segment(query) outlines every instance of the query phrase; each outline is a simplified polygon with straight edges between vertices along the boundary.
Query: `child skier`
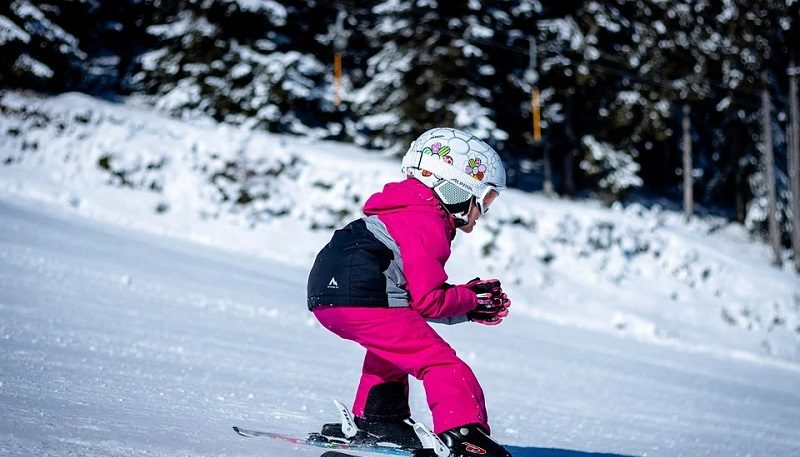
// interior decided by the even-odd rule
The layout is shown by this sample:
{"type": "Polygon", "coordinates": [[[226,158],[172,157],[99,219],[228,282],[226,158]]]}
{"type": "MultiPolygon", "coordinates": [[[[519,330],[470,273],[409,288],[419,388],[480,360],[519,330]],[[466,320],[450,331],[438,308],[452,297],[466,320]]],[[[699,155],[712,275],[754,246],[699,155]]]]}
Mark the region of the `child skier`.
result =
{"type": "Polygon", "coordinates": [[[510,303],[498,280],[473,280],[463,285],[448,285],[444,266],[451,253],[450,248],[457,229],[469,234],[505,185],[505,171],[498,155],[489,145],[468,133],[450,128],[435,128],[424,133],[411,145],[403,160],[402,171],[408,176],[404,181],[386,184],[382,191],[369,198],[364,207],[365,216],[335,232],[331,240],[318,255],[309,276],[308,289],[308,306],[322,325],[340,337],[357,342],[367,349],[362,375],[352,410],[361,438],[392,443],[409,448],[419,448],[421,444],[413,429],[408,401],[408,374],[422,380],[433,419],[435,432],[455,457],[511,457],[503,447],[491,439],[483,392],[472,370],[432,328],[428,321],[452,324],[470,321],[488,325],[498,325],[507,314],[510,303]]]}

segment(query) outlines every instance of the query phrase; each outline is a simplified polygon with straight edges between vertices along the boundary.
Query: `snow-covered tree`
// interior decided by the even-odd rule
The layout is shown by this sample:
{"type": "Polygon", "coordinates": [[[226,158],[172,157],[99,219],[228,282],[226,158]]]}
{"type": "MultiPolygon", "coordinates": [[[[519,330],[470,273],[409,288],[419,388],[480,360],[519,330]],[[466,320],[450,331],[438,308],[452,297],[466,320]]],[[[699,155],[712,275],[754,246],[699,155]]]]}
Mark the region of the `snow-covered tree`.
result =
{"type": "Polygon", "coordinates": [[[494,98],[500,95],[493,90],[495,81],[507,75],[498,75],[489,55],[494,50],[482,43],[497,41],[496,35],[501,34],[511,23],[509,14],[490,2],[490,6],[477,2],[440,2],[425,0],[390,0],[380,2],[371,8],[373,15],[369,24],[362,24],[361,29],[370,47],[375,50],[365,63],[366,81],[349,96],[348,101],[356,119],[349,127],[351,135],[362,144],[379,147],[402,145],[426,129],[439,125],[450,125],[468,130],[491,142],[503,142],[509,134],[497,124],[494,98]]]}
{"type": "MultiPolygon", "coordinates": [[[[60,2],[36,2],[25,0],[14,0],[0,4],[0,51],[3,57],[0,63],[0,85],[8,87],[23,87],[44,90],[63,90],[80,84],[82,69],[88,55],[81,49],[79,40],[63,27],[70,22],[60,2]]],[[[89,6],[85,4],[77,5],[83,12],[88,12],[89,6]]]]}
{"type": "Polygon", "coordinates": [[[593,179],[600,190],[610,196],[617,197],[626,192],[642,185],[642,179],[638,176],[639,166],[635,160],[636,156],[624,151],[615,150],[612,146],[607,143],[599,141],[590,135],[585,135],[581,141],[587,153],[579,165],[589,178],[593,179]]]}
{"type": "Polygon", "coordinates": [[[325,127],[325,113],[334,113],[328,78],[329,67],[314,54],[318,47],[314,37],[323,31],[333,14],[333,10],[315,2],[283,1],[182,0],[170,2],[170,8],[162,8],[147,30],[154,42],[151,50],[139,56],[140,67],[132,81],[153,97],[156,106],[176,115],[187,117],[202,113],[222,121],[251,125],[275,131],[310,133],[310,127],[325,127]]]}
{"type": "MultiPolygon", "coordinates": [[[[724,208],[758,232],[764,184],[759,143],[763,128],[759,111],[760,72],[766,70],[773,107],[771,114],[778,180],[786,176],[787,68],[791,58],[800,62],[800,1],[741,0],[584,0],[577,2],[541,2],[537,0],[499,0],[452,2],[437,0],[384,0],[324,2],[317,0],[12,0],[0,3],[0,86],[54,92],[75,90],[115,97],[130,95],[178,116],[212,115],[217,120],[274,131],[322,136],[398,152],[423,130],[442,124],[466,129],[495,145],[507,161],[511,183],[537,182],[522,175],[540,173],[529,162],[550,156],[556,189],[565,193],[598,190],[619,199],[635,188],[671,197],[680,185],[680,107],[691,104],[694,194],[700,206],[724,208]],[[543,141],[535,147],[531,141],[531,84],[528,47],[530,37],[537,41],[537,85],[541,92],[543,141]],[[343,55],[342,104],[335,105],[333,61],[337,51],[343,55]]],[[[787,186],[778,181],[779,208],[786,208],[787,186]]]]}

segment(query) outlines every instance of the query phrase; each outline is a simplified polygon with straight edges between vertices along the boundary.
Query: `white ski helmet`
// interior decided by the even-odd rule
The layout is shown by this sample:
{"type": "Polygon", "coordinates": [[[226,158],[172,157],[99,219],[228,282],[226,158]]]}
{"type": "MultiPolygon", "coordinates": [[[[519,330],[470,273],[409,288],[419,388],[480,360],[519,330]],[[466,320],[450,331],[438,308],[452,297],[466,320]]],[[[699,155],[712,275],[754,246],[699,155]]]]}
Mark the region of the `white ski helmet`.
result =
{"type": "Polygon", "coordinates": [[[478,138],[466,132],[451,128],[434,128],[423,133],[412,143],[403,159],[402,170],[406,175],[414,177],[433,190],[453,217],[462,224],[466,223],[471,201],[474,197],[481,213],[485,212],[484,201],[489,192],[504,189],[506,185],[506,173],[498,154],[492,147],[478,138]]]}

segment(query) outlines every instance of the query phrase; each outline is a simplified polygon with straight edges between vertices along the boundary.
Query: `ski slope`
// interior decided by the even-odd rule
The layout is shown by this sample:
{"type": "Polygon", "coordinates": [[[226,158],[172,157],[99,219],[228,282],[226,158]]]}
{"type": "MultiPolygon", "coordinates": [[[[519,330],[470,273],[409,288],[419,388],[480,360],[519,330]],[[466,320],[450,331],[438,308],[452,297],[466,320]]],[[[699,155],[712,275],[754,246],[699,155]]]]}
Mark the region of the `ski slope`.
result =
{"type": "MultiPolygon", "coordinates": [[[[319,456],[321,450],[240,437],[231,432],[232,424],[302,435],[336,416],[329,399],[351,400],[359,373],[362,350],[324,331],[305,309],[305,269],[282,262],[170,239],[77,216],[70,210],[30,200],[1,200],[0,212],[0,455],[61,456],[319,456]]],[[[624,456],[795,456],[800,454],[800,369],[647,342],[610,333],[566,326],[524,315],[513,315],[500,326],[491,328],[470,324],[439,328],[484,383],[495,436],[509,445],[515,457],[551,456],[574,457],[603,453],[624,456]]],[[[430,420],[419,385],[412,384],[412,406],[418,419],[430,420]]]]}
{"type": "MultiPolygon", "coordinates": [[[[400,178],[396,159],[350,145],[257,132],[204,119],[181,122],[150,110],[69,93],[49,98],[5,90],[0,97],[0,455],[141,456],[318,456],[322,451],[236,436],[231,425],[301,435],[337,418],[330,399],[351,402],[360,371],[362,350],[320,328],[305,308],[305,280],[313,258],[335,228],[360,215],[361,203],[385,183],[400,178]]],[[[679,214],[661,208],[553,199],[508,189],[470,236],[457,236],[447,269],[453,283],[477,277],[501,277],[513,303],[511,316],[497,328],[470,324],[437,328],[474,369],[486,392],[493,433],[519,457],[546,456],[800,456],[800,274],[770,266],[769,247],[752,239],[740,225],[712,218],[697,218],[687,225],[679,214]]],[[[416,419],[431,423],[420,386],[412,383],[412,407],[416,419]]]]}

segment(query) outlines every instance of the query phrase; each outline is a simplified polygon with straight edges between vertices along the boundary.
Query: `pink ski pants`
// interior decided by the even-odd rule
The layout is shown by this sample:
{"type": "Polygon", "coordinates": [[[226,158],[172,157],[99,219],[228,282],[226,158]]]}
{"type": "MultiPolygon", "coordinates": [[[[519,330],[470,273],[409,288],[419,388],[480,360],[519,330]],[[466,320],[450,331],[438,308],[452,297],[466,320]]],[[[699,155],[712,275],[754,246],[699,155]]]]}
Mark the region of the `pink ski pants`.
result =
{"type": "Polygon", "coordinates": [[[367,349],[360,382],[353,407],[353,413],[362,418],[368,394],[374,386],[388,382],[401,382],[408,386],[408,374],[422,381],[434,423],[434,432],[438,433],[468,424],[479,424],[489,431],[483,392],[472,370],[420,315],[410,308],[318,307],[313,312],[323,326],[342,338],[355,341],[367,349]]]}

